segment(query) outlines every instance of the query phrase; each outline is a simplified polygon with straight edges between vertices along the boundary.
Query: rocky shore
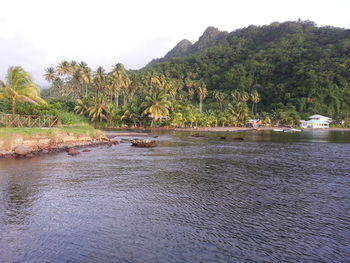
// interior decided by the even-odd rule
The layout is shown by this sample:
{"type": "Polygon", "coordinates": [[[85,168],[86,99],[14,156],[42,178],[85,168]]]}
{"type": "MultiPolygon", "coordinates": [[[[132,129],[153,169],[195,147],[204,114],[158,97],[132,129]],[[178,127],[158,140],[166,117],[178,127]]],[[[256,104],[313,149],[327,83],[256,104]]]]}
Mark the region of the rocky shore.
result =
{"type": "Polygon", "coordinates": [[[89,147],[94,147],[102,145],[112,145],[117,143],[116,141],[108,138],[103,134],[96,134],[91,136],[87,135],[81,135],[67,132],[65,133],[58,133],[53,136],[43,135],[42,134],[28,137],[16,135],[11,138],[0,138],[0,158],[20,158],[24,157],[29,158],[39,155],[51,153],[63,152],[66,151],[70,155],[75,155],[79,153],[78,149],[89,147]]]}

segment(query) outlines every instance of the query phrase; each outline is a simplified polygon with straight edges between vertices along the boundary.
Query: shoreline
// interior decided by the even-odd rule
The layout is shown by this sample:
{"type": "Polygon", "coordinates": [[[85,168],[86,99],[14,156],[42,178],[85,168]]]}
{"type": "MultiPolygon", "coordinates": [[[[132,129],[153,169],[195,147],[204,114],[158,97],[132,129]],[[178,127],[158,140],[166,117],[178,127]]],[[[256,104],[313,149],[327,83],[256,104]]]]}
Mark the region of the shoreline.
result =
{"type": "MultiPolygon", "coordinates": [[[[105,131],[109,131],[112,132],[118,130],[127,130],[134,131],[134,130],[146,132],[147,134],[147,131],[174,131],[197,132],[233,132],[256,131],[271,131],[278,128],[282,129],[287,127],[279,127],[273,126],[271,127],[261,127],[257,130],[253,128],[249,127],[207,127],[185,128],[163,127],[128,127],[124,128],[118,127],[105,129],[105,131]]],[[[314,129],[310,128],[305,128],[304,131],[350,131],[350,128],[318,128],[314,129]]]]}
{"type": "Polygon", "coordinates": [[[48,133],[34,133],[30,135],[20,134],[15,133],[10,136],[0,136],[0,159],[15,158],[30,158],[39,155],[62,152],[66,151],[71,155],[75,155],[80,153],[75,149],[80,149],[90,147],[95,147],[103,145],[111,146],[112,145],[117,144],[117,142],[107,137],[103,132],[96,130],[92,133],[79,134],[60,130],[52,130],[48,133]]]}
{"type": "MultiPolygon", "coordinates": [[[[54,135],[42,134],[35,134],[29,137],[24,135],[14,134],[10,138],[2,137],[0,135],[0,159],[13,158],[20,158],[24,157],[29,158],[39,155],[62,152],[66,151],[71,155],[79,154],[76,149],[101,146],[103,145],[110,146],[119,143],[113,138],[120,137],[135,137],[139,136],[144,137],[150,137],[155,135],[151,131],[166,131],[189,132],[248,132],[271,131],[276,128],[281,128],[279,127],[262,127],[257,130],[249,127],[207,127],[185,128],[154,127],[150,128],[128,127],[130,128],[123,128],[109,129],[103,132],[98,130],[93,134],[75,134],[71,132],[56,131],[54,135]],[[113,132],[117,130],[143,131],[142,133],[138,132],[123,132],[125,133],[113,132]],[[75,154],[70,154],[68,150],[74,150],[75,154]],[[16,149],[20,146],[21,150],[16,149]]],[[[350,128],[329,128],[325,129],[302,129],[307,132],[318,131],[326,132],[333,131],[350,132],[350,128]]]]}

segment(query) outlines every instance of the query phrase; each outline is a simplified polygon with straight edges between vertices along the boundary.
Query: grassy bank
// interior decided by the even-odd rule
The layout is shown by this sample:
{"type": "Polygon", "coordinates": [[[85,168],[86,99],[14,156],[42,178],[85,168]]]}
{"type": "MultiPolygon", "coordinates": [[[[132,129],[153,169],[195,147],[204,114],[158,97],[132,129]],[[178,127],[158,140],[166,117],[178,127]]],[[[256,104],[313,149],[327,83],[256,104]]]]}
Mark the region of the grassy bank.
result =
{"type": "Polygon", "coordinates": [[[99,133],[101,133],[101,131],[95,129],[91,126],[87,124],[81,124],[77,125],[68,125],[58,128],[0,128],[0,136],[1,138],[14,136],[23,136],[28,137],[36,135],[45,135],[49,136],[58,134],[59,133],[66,133],[64,132],[72,133],[76,135],[86,135],[93,136],[99,133]]]}

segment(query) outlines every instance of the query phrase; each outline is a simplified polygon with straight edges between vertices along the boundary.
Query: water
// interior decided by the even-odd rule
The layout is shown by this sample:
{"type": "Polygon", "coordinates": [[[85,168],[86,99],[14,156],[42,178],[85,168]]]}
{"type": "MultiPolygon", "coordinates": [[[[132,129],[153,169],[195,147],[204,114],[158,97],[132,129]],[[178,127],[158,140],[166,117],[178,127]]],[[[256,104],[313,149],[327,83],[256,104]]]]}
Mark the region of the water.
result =
{"type": "Polygon", "coordinates": [[[125,142],[112,147],[95,148],[91,152],[72,157],[64,153],[19,160],[0,160],[0,262],[350,262],[350,132],[308,132],[291,134],[271,132],[242,133],[226,133],[227,140],[217,139],[218,133],[206,133],[210,137],[200,138],[189,137],[189,133],[160,133],[160,147],[149,149],[136,148],[125,142]],[[245,141],[233,141],[231,137],[245,137],[245,141]]]}

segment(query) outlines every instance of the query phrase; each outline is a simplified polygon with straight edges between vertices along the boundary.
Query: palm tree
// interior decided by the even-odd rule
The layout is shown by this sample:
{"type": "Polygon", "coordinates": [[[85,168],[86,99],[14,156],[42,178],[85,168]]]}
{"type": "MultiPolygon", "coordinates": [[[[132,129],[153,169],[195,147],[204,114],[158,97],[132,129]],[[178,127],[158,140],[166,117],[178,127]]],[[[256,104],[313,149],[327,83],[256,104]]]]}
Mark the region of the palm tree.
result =
{"type": "Polygon", "coordinates": [[[64,83],[61,78],[57,77],[56,77],[53,82],[53,86],[54,96],[64,96],[65,93],[64,88],[64,83]]]}
{"type": "Polygon", "coordinates": [[[239,102],[241,98],[241,93],[237,90],[233,90],[230,94],[232,97],[234,102],[239,102]]]}
{"type": "Polygon", "coordinates": [[[146,85],[148,88],[150,93],[155,89],[161,88],[162,85],[160,77],[154,72],[148,72],[146,76],[145,77],[145,81],[146,85]]]}
{"type": "Polygon", "coordinates": [[[213,92],[213,96],[216,101],[217,101],[220,106],[220,110],[224,109],[223,108],[223,104],[222,106],[224,99],[225,101],[225,93],[219,90],[214,90],[213,92]]]}
{"type": "Polygon", "coordinates": [[[242,101],[239,102],[234,104],[229,104],[228,108],[231,118],[235,124],[242,125],[244,125],[248,119],[249,117],[249,108],[248,108],[246,103],[242,101]]]}
{"type": "Polygon", "coordinates": [[[128,107],[125,111],[121,117],[122,122],[123,121],[125,120],[133,122],[133,123],[135,127],[137,126],[137,122],[139,114],[137,114],[137,113],[132,107],[128,107]]]}
{"type": "Polygon", "coordinates": [[[57,71],[58,75],[63,76],[67,76],[69,75],[71,71],[70,67],[70,63],[67,61],[62,61],[58,64],[57,69],[57,71]]]}
{"type": "Polygon", "coordinates": [[[256,91],[258,90],[253,90],[251,93],[252,106],[252,114],[253,116],[256,115],[257,111],[257,105],[260,101],[260,96],[258,92],[256,91]],[[255,107],[255,115],[254,112],[254,105],[255,107]]]}
{"type": "Polygon", "coordinates": [[[56,76],[56,73],[54,68],[52,67],[50,67],[46,69],[46,73],[44,75],[45,80],[46,80],[51,83],[55,80],[56,76]]]}
{"type": "Polygon", "coordinates": [[[14,67],[9,67],[6,77],[6,82],[0,82],[0,99],[4,98],[10,100],[12,104],[12,114],[16,114],[16,101],[18,100],[28,102],[34,104],[43,103],[47,103],[39,96],[40,92],[39,87],[35,84],[31,77],[29,73],[22,68],[18,66],[14,67]]]}
{"type": "Polygon", "coordinates": [[[119,63],[118,62],[115,66],[114,64],[111,74],[111,80],[112,86],[111,84],[112,91],[114,95],[114,98],[116,102],[116,105],[118,108],[119,104],[119,93],[120,89],[126,89],[130,84],[130,80],[127,75],[124,68],[123,64],[119,63]]]}
{"type": "Polygon", "coordinates": [[[165,91],[161,89],[158,89],[150,95],[145,96],[145,100],[141,105],[144,109],[142,113],[142,115],[149,115],[152,119],[151,128],[153,125],[153,120],[157,121],[163,117],[167,117],[169,114],[169,109],[171,105],[168,96],[165,92],[165,91]]]}
{"type": "Polygon", "coordinates": [[[91,105],[88,109],[89,115],[90,116],[92,121],[98,119],[101,121],[108,121],[107,110],[107,99],[105,95],[103,94],[98,95],[100,96],[95,97],[92,103],[92,107],[91,105]]]}
{"type": "Polygon", "coordinates": [[[197,93],[199,101],[199,111],[202,112],[202,104],[204,100],[207,96],[208,93],[204,83],[202,82],[200,82],[197,87],[197,93]]]}
{"type": "Polygon", "coordinates": [[[242,90],[240,97],[240,101],[243,102],[247,102],[248,101],[250,96],[249,95],[247,92],[243,91],[242,90]]]}
{"type": "Polygon", "coordinates": [[[78,70],[80,77],[81,84],[85,86],[85,96],[87,96],[88,88],[88,84],[91,84],[92,82],[92,75],[91,70],[86,63],[82,61],[83,62],[80,62],[78,66],[78,70]]]}
{"type": "Polygon", "coordinates": [[[89,113],[89,108],[91,107],[90,102],[90,98],[88,97],[83,97],[82,99],[78,99],[76,102],[77,105],[76,105],[74,109],[78,114],[85,115],[89,113]]]}
{"type": "MultiPolygon", "coordinates": [[[[49,83],[53,84],[53,82],[56,78],[56,73],[54,68],[52,67],[50,67],[46,69],[46,73],[44,75],[45,81],[46,79],[49,83]]],[[[50,97],[51,95],[52,88],[51,86],[49,90],[50,92],[50,97]]]]}
{"type": "Polygon", "coordinates": [[[130,103],[132,100],[136,92],[139,87],[139,83],[137,81],[133,80],[134,81],[131,81],[126,91],[126,92],[125,96],[126,94],[127,103],[130,103]]]}
{"type": "Polygon", "coordinates": [[[93,81],[96,86],[97,95],[99,95],[99,92],[103,89],[103,85],[106,79],[106,75],[105,70],[103,67],[98,67],[95,72],[94,75],[93,81]]]}
{"type": "Polygon", "coordinates": [[[70,60],[68,71],[69,75],[73,76],[75,72],[79,69],[78,63],[76,61],[72,60],[71,62],[70,60]]]}
{"type": "Polygon", "coordinates": [[[261,115],[262,116],[261,119],[262,124],[267,125],[265,126],[270,126],[272,121],[271,120],[271,116],[270,114],[266,112],[262,112],[261,115]]]}
{"type": "Polygon", "coordinates": [[[200,117],[200,113],[198,109],[192,105],[188,105],[190,106],[185,107],[184,111],[185,119],[187,120],[185,121],[190,123],[190,127],[193,127],[193,123],[196,123],[200,117]]]}

